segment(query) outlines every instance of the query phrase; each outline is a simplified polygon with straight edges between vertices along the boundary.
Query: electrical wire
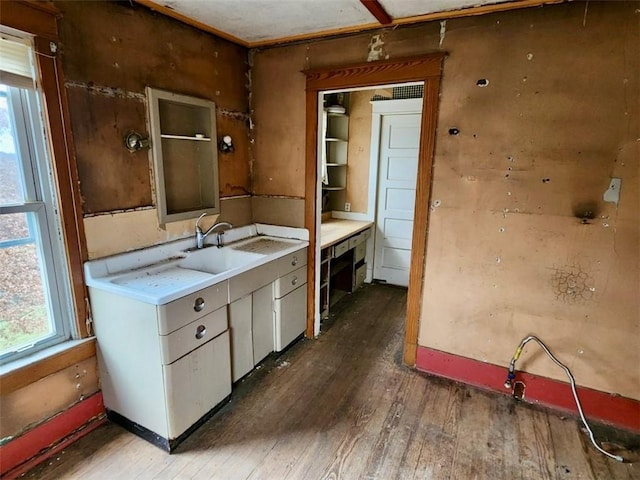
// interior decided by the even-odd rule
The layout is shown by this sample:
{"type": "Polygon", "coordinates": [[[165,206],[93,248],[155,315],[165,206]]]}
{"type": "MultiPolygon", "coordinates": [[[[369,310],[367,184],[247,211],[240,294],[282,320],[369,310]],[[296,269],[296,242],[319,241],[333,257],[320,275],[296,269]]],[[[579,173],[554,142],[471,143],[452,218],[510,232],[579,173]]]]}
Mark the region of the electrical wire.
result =
{"type": "Polygon", "coordinates": [[[588,424],[583,411],[581,403],[578,396],[575,379],[568,367],[561,362],[554,356],[546,345],[536,336],[531,335],[524,338],[520,343],[509,365],[509,375],[504,386],[510,387],[512,381],[515,376],[515,363],[519,357],[524,347],[529,341],[533,340],[539,344],[539,345],[551,359],[554,363],[564,370],[569,379],[574,399],[582,422],[588,433],[591,442],[598,451],[607,456],[619,462],[625,462],[621,456],[612,454],[606,451],[598,445],[593,432],[588,424]]]}

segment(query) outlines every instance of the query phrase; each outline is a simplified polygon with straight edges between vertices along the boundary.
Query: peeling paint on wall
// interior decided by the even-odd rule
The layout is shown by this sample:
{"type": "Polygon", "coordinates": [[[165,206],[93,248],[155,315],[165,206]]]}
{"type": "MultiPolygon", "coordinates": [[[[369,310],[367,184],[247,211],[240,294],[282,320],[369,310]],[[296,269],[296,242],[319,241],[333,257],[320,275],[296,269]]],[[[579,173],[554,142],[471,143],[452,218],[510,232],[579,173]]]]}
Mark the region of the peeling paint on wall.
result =
{"type": "Polygon", "coordinates": [[[584,303],[591,300],[596,289],[592,278],[579,264],[568,265],[558,268],[554,268],[551,282],[556,298],[565,303],[584,303]]]}
{"type": "Polygon", "coordinates": [[[99,94],[107,97],[116,98],[136,99],[145,102],[146,98],[145,94],[134,92],[126,91],[122,89],[96,85],[92,83],[87,84],[73,81],[65,81],[65,87],[70,88],[82,88],[92,94],[99,94]]]}
{"type": "Polygon", "coordinates": [[[367,60],[368,62],[375,61],[383,59],[387,59],[390,57],[384,53],[384,42],[382,38],[382,34],[377,34],[372,37],[368,46],[369,50],[367,60]]]}
{"type": "Polygon", "coordinates": [[[442,20],[440,23],[440,31],[439,48],[442,48],[446,33],[446,24],[447,24],[446,20],[442,20]]]}
{"type": "Polygon", "coordinates": [[[618,205],[621,186],[621,178],[611,178],[611,180],[608,189],[604,192],[603,199],[606,202],[613,203],[618,205]]]}

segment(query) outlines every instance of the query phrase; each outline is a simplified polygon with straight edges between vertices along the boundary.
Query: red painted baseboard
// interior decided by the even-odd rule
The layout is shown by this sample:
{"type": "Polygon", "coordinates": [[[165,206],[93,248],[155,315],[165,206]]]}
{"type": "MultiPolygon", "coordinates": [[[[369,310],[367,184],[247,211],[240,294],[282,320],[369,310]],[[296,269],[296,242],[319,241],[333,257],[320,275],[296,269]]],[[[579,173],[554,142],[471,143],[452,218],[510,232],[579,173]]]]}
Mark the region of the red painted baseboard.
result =
{"type": "Polygon", "coordinates": [[[5,478],[15,478],[88,433],[104,422],[104,409],[102,393],[98,392],[11,441],[0,447],[0,474],[5,478]]]}
{"type": "MultiPolygon", "coordinates": [[[[416,368],[423,372],[473,385],[477,387],[509,395],[512,391],[505,389],[504,384],[507,377],[507,368],[420,346],[417,352],[416,368]]],[[[640,401],[583,387],[577,387],[578,393],[586,418],[635,432],[640,432],[640,401]]],[[[516,370],[516,381],[522,381],[526,385],[524,401],[549,407],[576,415],[578,414],[569,384],[559,381],[522,372],[516,370]]]]}

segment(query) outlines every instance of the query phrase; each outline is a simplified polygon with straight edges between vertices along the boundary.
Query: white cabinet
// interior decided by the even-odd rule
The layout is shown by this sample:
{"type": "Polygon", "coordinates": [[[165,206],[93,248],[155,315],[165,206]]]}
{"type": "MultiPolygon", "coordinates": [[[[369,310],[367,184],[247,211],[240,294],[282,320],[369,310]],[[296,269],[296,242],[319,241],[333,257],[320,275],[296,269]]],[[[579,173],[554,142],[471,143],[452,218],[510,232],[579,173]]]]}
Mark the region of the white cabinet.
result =
{"type": "Polygon", "coordinates": [[[163,374],[166,390],[167,411],[172,413],[167,415],[169,438],[176,438],[209,412],[214,406],[231,393],[231,380],[228,371],[230,353],[229,348],[229,333],[226,331],[213,339],[171,364],[163,367],[163,374]],[[224,368],[225,374],[212,374],[212,369],[224,368]]]}
{"type": "Polygon", "coordinates": [[[97,342],[98,358],[104,402],[109,417],[150,441],[169,451],[173,450],[186,435],[208,417],[231,392],[231,366],[227,325],[227,297],[228,285],[226,281],[165,305],[157,306],[91,287],[90,294],[97,342]]]}
{"type": "Polygon", "coordinates": [[[229,318],[231,341],[232,373],[232,381],[236,382],[249,372],[272,351],[281,351],[306,329],[306,248],[298,251],[231,278],[229,288],[230,303],[229,308],[229,318]],[[287,295],[294,290],[301,290],[294,295],[287,295]]]}
{"type": "Polygon", "coordinates": [[[273,286],[271,283],[252,293],[252,323],[253,351],[254,365],[261,361],[274,350],[274,332],[273,309],[273,286]]]}
{"type": "Polygon", "coordinates": [[[248,373],[274,349],[273,284],[269,283],[250,294],[229,304],[229,313],[231,338],[232,364],[232,381],[235,382],[248,373]]]}
{"type": "Polygon", "coordinates": [[[151,154],[153,159],[158,213],[160,224],[197,217],[201,213],[220,213],[215,103],[211,101],[147,87],[146,91],[151,131],[151,154]]]}
{"type": "Polygon", "coordinates": [[[232,381],[235,382],[252,370],[254,366],[253,351],[252,311],[252,295],[250,294],[229,304],[229,320],[231,340],[231,361],[232,381]]]}
{"type": "Polygon", "coordinates": [[[276,323],[275,330],[276,333],[275,350],[280,352],[305,331],[306,325],[306,308],[307,290],[306,283],[280,298],[275,298],[275,319],[276,323]]]}

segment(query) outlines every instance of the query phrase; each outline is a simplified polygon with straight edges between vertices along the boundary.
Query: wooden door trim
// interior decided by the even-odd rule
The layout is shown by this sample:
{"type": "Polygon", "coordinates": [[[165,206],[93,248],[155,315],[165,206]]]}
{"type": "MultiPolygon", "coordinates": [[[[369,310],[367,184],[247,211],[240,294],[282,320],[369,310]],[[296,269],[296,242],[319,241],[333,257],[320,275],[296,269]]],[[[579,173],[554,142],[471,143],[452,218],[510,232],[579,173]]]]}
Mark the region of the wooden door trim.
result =
{"type": "Polygon", "coordinates": [[[440,80],[445,53],[437,52],[421,56],[361,63],[344,66],[313,69],[304,71],[306,78],[305,199],[305,226],[309,231],[308,267],[307,337],[314,337],[315,297],[316,243],[319,237],[316,227],[317,163],[317,119],[318,95],[320,91],[412,82],[424,82],[420,145],[412,242],[411,265],[408,293],[403,358],[404,364],[415,366],[424,275],[431,185],[431,175],[435,146],[440,80]]]}

